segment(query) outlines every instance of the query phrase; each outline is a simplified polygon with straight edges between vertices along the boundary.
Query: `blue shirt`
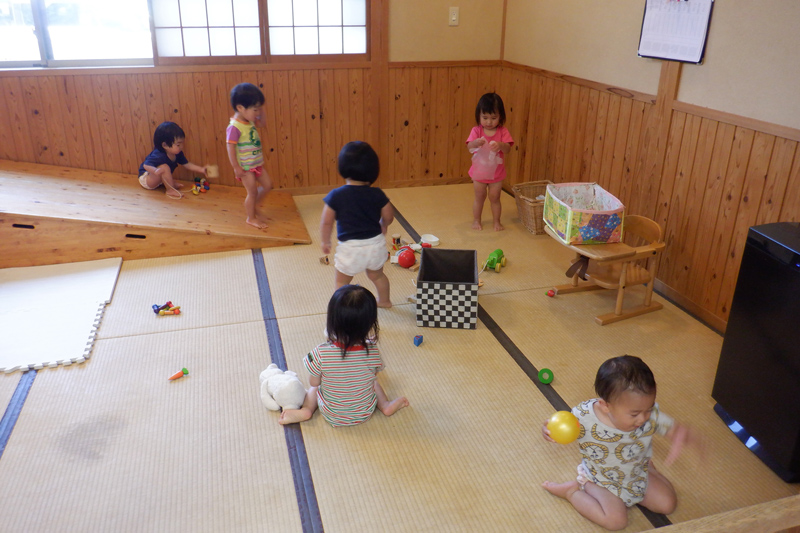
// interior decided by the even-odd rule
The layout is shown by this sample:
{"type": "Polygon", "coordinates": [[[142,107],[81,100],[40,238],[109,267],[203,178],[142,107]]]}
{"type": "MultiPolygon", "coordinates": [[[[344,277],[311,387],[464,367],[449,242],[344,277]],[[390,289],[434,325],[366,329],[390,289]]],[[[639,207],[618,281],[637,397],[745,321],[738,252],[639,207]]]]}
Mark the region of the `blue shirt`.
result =
{"type": "Polygon", "coordinates": [[[146,172],[144,165],[146,164],[157,168],[162,165],[165,164],[169,165],[170,171],[174,173],[178,165],[184,165],[188,163],[188,161],[182,151],[177,154],[175,161],[170,160],[167,154],[159,149],[154,149],[145,159],[141,166],[140,165],[138,176],[140,176],[146,172]]]}
{"type": "Polygon", "coordinates": [[[335,213],[337,224],[337,237],[339,241],[344,241],[356,239],[367,239],[372,238],[382,233],[380,223],[382,209],[389,203],[389,199],[381,189],[377,187],[353,185],[345,185],[331,191],[323,200],[335,213]]]}

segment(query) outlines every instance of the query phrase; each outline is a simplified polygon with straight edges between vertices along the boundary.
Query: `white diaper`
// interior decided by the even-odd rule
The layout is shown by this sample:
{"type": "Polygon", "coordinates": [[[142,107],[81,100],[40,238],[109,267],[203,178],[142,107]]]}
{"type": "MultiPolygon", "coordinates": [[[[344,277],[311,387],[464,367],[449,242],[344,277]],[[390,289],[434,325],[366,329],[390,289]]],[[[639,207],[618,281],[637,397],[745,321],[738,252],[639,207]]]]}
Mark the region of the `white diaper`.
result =
{"type": "Polygon", "coordinates": [[[388,252],[385,238],[382,233],[372,238],[343,241],[338,242],[334,258],[335,269],[348,276],[354,276],[367,270],[375,271],[380,270],[388,259],[388,252]]]}
{"type": "Polygon", "coordinates": [[[152,190],[156,189],[161,186],[161,183],[160,183],[154,187],[149,187],[147,183],[147,177],[149,173],[146,171],[140,176],[139,177],[139,182],[142,187],[148,190],[152,190]]]}
{"type": "Polygon", "coordinates": [[[577,466],[577,481],[579,485],[581,490],[584,490],[584,487],[587,482],[591,481],[591,476],[582,463],[577,466]]]}

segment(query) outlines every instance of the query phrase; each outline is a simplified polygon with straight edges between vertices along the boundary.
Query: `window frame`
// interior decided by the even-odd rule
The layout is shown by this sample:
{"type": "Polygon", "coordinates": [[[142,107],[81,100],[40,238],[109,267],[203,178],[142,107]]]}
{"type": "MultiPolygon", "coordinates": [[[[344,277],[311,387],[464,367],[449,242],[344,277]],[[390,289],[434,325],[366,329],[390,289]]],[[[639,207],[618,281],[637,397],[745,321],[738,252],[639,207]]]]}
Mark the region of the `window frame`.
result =
{"type": "Polygon", "coordinates": [[[44,0],[29,0],[31,6],[34,29],[37,35],[40,56],[39,60],[0,62],[0,70],[13,70],[33,68],[50,69],[62,68],[139,67],[167,67],[180,66],[247,65],[273,64],[277,65],[300,64],[330,64],[368,62],[372,59],[373,42],[372,0],[365,0],[365,10],[366,52],[359,54],[301,54],[271,55],[269,45],[269,28],[267,0],[258,0],[259,14],[259,32],[261,40],[261,54],[242,56],[187,56],[163,57],[158,54],[152,0],[147,0],[153,58],[101,60],[52,60],[52,51],[46,24],[43,19],[44,7],[44,0]]]}

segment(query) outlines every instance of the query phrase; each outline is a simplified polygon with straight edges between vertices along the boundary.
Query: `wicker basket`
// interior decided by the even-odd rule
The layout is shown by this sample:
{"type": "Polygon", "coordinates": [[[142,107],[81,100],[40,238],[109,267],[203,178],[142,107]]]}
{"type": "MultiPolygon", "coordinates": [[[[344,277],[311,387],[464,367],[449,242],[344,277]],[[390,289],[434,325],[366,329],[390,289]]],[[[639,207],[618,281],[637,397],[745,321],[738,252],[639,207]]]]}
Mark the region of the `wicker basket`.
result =
{"type": "Polygon", "coordinates": [[[538,196],[545,196],[547,185],[554,182],[544,180],[521,183],[512,187],[515,197],[519,216],[522,223],[533,235],[544,234],[543,210],[544,204],[544,199],[537,199],[538,196]]]}

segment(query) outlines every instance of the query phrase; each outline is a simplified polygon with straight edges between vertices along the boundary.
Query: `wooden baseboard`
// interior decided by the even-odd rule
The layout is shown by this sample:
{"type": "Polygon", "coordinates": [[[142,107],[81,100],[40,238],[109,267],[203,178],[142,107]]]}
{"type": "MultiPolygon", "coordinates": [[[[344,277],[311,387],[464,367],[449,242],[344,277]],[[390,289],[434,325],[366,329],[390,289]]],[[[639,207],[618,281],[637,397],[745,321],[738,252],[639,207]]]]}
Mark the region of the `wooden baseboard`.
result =
{"type": "Polygon", "coordinates": [[[654,286],[655,291],[677,305],[714,330],[723,335],[727,326],[727,321],[726,321],[706,310],[665,284],[659,280],[656,280],[654,286]]]}

